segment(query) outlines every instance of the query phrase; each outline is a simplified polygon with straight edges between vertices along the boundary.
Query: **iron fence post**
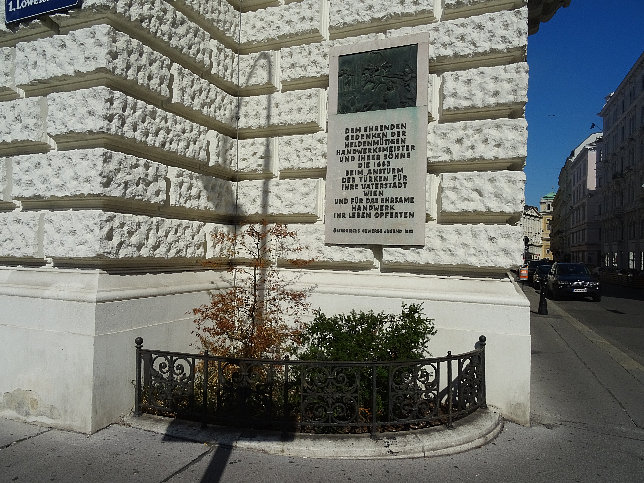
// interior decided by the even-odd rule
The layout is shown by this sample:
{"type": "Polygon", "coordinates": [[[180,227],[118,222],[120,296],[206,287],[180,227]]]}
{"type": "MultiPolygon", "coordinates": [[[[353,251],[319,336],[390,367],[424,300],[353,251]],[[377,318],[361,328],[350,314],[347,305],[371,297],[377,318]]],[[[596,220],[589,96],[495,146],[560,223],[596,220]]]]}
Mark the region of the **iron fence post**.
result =
{"type": "Polygon", "coordinates": [[[376,428],[377,395],[376,390],[377,385],[376,382],[377,368],[376,364],[372,364],[372,400],[371,405],[372,411],[371,434],[375,434],[376,428]]]}
{"type": "Polygon", "coordinates": [[[288,400],[288,389],[290,372],[289,359],[289,355],[285,355],[284,374],[283,399],[283,420],[285,425],[288,419],[289,415],[288,400]]]}
{"type": "Polygon", "coordinates": [[[221,388],[224,380],[222,370],[222,361],[218,359],[217,364],[217,388],[216,411],[218,416],[221,409],[221,404],[222,392],[221,388]]]}
{"type": "Polygon", "coordinates": [[[453,396],[452,391],[452,360],[451,351],[448,351],[446,361],[447,359],[447,372],[448,402],[447,400],[448,406],[448,416],[447,429],[453,429],[452,416],[452,408],[453,410],[452,404],[453,404],[452,400],[453,396]]]}
{"type": "Polygon", "coordinates": [[[204,354],[203,374],[202,407],[202,427],[206,427],[207,423],[208,401],[208,395],[209,373],[209,351],[205,349],[204,354]]]}
{"type": "Polygon", "coordinates": [[[304,417],[304,410],[305,404],[304,400],[305,388],[304,384],[305,374],[304,376],[306,365],[300,365],[298,370],[299,384],[299,400],[300,398],[298,423],[300,428],[304,417]]]}
{"type": "Polygon", "coordinates": [[[479,338],[479,344],[481,348],[481,353],[480,357],[481,361],[481,375],[480,394],[481,408],[487,408],[486,399],[486,388],[485,365],[485,358],[486,338],[483,334],[479,338]]]}
{"type": "Polygon", "coordinates": [[[388,369],[388,387],[387,394],[388,402],[387,421],[393,421],[393,398],[392,394],[393,390],[393,374],[392,367],[390,364],[387,369],[388,369]]]}
{"type": "Polygon", "coordinates": [[[140,336],[135,339],[136,349],[136,369],[135,400],[134,415],[138,417],[142,415],[141,408],[141,351],[143,340],[140,336]]]}
{"type": "Polygon", "coordinates": [[[456,385],[457,395],[457,411],[461,411],[464,409],[463,398],[463,358],[458,358],[457,361],[457,381],[456,385]]]}

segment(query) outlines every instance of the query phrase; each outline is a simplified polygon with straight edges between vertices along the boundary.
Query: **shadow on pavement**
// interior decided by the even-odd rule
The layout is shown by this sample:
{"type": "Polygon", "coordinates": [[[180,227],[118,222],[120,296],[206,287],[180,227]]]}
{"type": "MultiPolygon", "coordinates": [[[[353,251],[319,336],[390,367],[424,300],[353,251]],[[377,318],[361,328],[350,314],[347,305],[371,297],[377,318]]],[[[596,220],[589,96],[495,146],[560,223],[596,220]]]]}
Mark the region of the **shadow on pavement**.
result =
{"type": "MultiPolygon", "coordinates": [[[[215,449],[203,453],[187,466],[193,466],[198,460],[208,464],[199,482],[216,482],[220,481],[235,448],[239,442],[253,440],[270,443],[278,441],[282,442],[293,441],[296,436],[294,429],[289,427],[281,431],[246,429],[233,427],[212,425],[203,425],[197,422],[180,419],[173,419],[164,430],[163,441],[177,441],[186,440],[204,443],[215,449]]],[[[182,472],[187,467],[184,467],[176,473],[182,472]]]]}
{"type": "Polygon", "coordinates": [[[211,458],[210,462],[200,481],[205,483],[208,482],[219,482],[231,455],[233,448],[219,445],[211,458]]]}

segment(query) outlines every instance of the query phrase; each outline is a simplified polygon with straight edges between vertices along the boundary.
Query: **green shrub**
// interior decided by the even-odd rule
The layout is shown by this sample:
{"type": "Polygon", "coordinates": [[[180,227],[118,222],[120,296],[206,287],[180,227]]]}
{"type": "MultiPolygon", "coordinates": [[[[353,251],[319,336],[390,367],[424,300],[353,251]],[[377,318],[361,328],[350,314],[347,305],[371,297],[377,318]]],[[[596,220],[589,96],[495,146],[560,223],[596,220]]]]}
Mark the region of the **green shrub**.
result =
{"type": "Polygon", "coordinates": [[[422,304],[403,305],[400,315],[359,311],[352,311],[348,314],[341,314],[328,317],[318,310],[312,323],[304,329],[302,336],[302,346],[296,353],[299,359],[306,360],[355,361],[383,361],[419,359],[427,356],[426,347],[431,336],[435,335],[436,331],[432,320],[424,316],[422,304]]]}

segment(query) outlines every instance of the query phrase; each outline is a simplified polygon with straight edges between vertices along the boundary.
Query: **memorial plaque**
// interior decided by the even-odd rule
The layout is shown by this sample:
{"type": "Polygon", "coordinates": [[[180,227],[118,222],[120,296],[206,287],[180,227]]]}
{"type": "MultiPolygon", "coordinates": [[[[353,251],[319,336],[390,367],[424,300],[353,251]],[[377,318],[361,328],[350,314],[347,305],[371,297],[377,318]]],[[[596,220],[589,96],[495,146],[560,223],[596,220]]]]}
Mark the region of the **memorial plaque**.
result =
{"type": "Polygon", "coordinates": [[[330,95],[337,96],[330,100],[328,139],[325,218],[325,242],[336,244],[384,245],[390,246],[423,245],[425,241],[425,220],[426,148],[428,111],[426,101],[426,75],[418,76],[418,43],[362,52],[354,52],[338,56],[331,68],[330,95]]]}
{"type": "Polygon", "coordinates": [[[338,60],[338,114],[411,107],[416,107],[417,87],[417,44],[345,55],[340,56],[338,60]]]}

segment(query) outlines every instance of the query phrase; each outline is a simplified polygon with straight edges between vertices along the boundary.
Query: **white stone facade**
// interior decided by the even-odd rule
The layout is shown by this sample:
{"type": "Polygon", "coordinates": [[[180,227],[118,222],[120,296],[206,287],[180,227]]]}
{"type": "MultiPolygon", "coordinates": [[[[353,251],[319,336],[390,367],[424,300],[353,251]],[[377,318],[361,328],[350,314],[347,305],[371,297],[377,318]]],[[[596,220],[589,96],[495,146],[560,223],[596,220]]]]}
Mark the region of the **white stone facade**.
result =
{"type": "Polygon", "coordinates": [[[208,234],[214,226],[262,220],[287,223],[301,235],[315,261],[310,271],[318,286],[313,301],[327,313],[376,307],[398,312],[401,302],[423,301],[427,315],[435,318],[439,333],[430,350],[436,355],[470,350],[481,334],[488,336],[488,403],[512,420],[528,423],[530,356],[529,305],[505,273],[522,262],[521,229],[515,225],[523,210],[527,127],[524,117],[528,74],[526,60],[528,1],[366,1],[85,0],[80,8],[8,28],[0,17],[0,233],[0,362],[7,376],[0,379],[0,411],[86,432],[98,430],[132,408],[135,336],[144,336],[145,345],[187,350],[191,341],[189,309],[207,300],[208,291],[221,285],[220,275],[196,270],[211,248],[208,234]],[[421,248],[342,247],[324,245],[324,198],[329,50],[332,46],[414,34],[429,39],[426,244],[421,248]],[[67,393],[79,394],[75,401],[65,399],[67,393]]]}

